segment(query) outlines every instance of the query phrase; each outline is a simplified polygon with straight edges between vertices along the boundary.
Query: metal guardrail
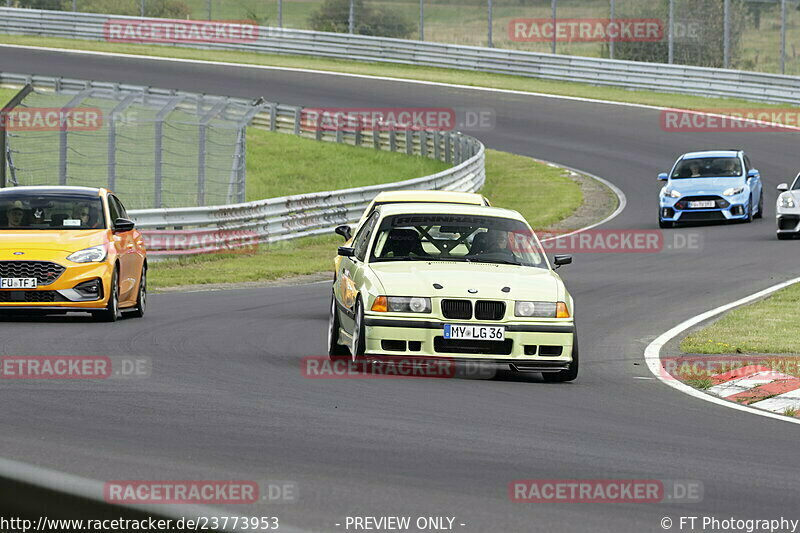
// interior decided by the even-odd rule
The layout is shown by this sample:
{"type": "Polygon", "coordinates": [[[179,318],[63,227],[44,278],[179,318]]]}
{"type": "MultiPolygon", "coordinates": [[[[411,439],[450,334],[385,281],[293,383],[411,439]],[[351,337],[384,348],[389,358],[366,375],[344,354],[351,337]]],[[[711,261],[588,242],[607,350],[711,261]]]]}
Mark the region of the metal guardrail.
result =
{"type": "MultiPolygon", "coordinates": [[[[247,42],[233,43],[211,42],[170,44],[175,46],[281,54],[289,54],[449,68],[555,80],[581,82],[599,85],[718,97],[733,97],[751,100],[800,104],[800,77],[720,69],[548,54],[355,35],[261,27],[257,39],[247,42]]],[[[4,8],[0,8],[0,33],[105,40],[104,24],[110,20],[145,20],[164,23],[163,19],[147,19],[97,14],[4,8]]]]}
{"type": "MultiPolygon", "coordinates": [[[[385,131],[375,128],[368,132],[350,128],[330,130],[309,124],[303,107],[289,106],[266,102],[229,98],[230,102],[253,106],[251,125],[274,131],[292,134],[321,141],[335,142],[428,157],[453,164],[453,167],[436,174],[399,182],[343,190],[297,195],[229,205],[135,210],[128,211],[146,236],[149,254],[155,255],[182,255],[215,252],[307,236],[330,233],[335,225],[355,222],[375,195],[384,190],[440,189],[473,192],[481,188],[485,180],[485,149],[478,140],[460,133],[452,132],[389,129],[385,131]]],[[[79,93],[91,88],[98,94],[105,92],[145,93],[149,98],[171,98],[177,96],[198,96],[191,93],[134,85],[7,73],[0,73],[0,85],[26,85],[66,93],[79,93]]]]}

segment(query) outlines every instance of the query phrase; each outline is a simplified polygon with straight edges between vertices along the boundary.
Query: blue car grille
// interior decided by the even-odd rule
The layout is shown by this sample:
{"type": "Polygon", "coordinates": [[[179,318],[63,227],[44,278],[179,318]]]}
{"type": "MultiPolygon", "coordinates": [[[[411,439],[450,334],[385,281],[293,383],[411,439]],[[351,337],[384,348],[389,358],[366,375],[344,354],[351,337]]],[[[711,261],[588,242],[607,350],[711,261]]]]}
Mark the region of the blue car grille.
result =
{"type": "Polygon", "coordinates": [[[731,204],[719,196],[706,195],[708,196],[690,196],[682,198],[675,205],[675,207],[682,210],[699,209],[708,209],[710,208],[689,208],[689,202],[696,201],[714,201],[716,206],[716,207],[710,209],[727,209],[731,204]]]}

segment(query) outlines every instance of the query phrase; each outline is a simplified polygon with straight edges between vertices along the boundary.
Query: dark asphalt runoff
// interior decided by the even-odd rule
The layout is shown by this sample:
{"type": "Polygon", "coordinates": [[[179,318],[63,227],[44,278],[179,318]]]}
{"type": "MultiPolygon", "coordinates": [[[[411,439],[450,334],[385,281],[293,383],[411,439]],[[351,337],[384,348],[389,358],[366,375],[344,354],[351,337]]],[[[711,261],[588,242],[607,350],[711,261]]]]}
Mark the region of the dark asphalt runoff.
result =
{"type": "Polygon", "coordinates": [[[0,323],[3,354],[143,356],[154,362],[151,378],[72,383],[3,381],[1,399],[0,455],[96,479],[242,479],[295,481],[301,494],[296,504],[231,506],[242,514],[278,516],[285,523],[315,531],[345,531],[346,516],[455,516],[455,531],[630,532],[662,531],[661,518],[670,517],[677,532],[679,516],[755,519],[799,518],[798,426],[699,401],[651,379],[642,351],[652,339],[683,320],[800,274],[799,241],[778,242],[774,225],[775,185],[791,179],[798,171],[798,136],[788,133],[668,133],[661,130],[658,110],[540,97],[317,74],[0,48],[0,70],[141,84],[313,106],[402,106],[495,109],[495,129],[475,133],[489,147],[554,161],[607,178],[626,192],[628,207],[607,229],[657,229],[657,172],[665,171],[682,151],[744,147],[764,177],[766,217],[753,223],[682,228],[667,231],[665,236],[700,234],[702,250],[636,254],[577,254],[574,264],[560,270],[576,301],[582,364],[579,380],[566,384],[544,384],[540,378],[503,374],[492,380],[443,379],[311,380],[300,375],[301,357],[324,354],[330,286],[326,283],[290,287],[154,295],[145,319],[129,319],[110,325],[65,318],[0,323]],[[703,502],[688,504],[515,503],[509,500],[508,483],[518,479],[619,479],[700,480],[704,486],[703,502]]]}

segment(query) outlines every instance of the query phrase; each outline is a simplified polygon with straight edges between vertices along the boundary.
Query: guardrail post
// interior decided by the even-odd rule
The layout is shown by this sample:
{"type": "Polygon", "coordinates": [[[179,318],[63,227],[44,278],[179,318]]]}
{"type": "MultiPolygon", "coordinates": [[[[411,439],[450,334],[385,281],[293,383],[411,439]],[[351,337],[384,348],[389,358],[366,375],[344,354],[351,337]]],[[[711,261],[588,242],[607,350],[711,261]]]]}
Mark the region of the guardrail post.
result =
{"type": "Polygon", "coordinates": [[[338,125],[335,134],[335,142],[341,144],[343,141],[343,130],[340,125],[338,125]]]}
{"type": "Polygon", "coordinates": [[[458,138],[457,138],[454,144],[454,157],[453,164],[456,165],[460,164],[462,160],[462,155],[461,153],[463,145],[458,138]]]}
{"type": "Polygon", "coordinates": [[[673,64],[674,60],[674,0],[669,0],[668,21],[668,64],[673,64]]]}
{"type": "Polygon", "coordinates": [[[442,160],[441,145],[442,135],[441,137],[441,132],[437,130],[434,132],[434,136],[433,140],[434,144],[434,159],[440,161],[442,160]]]}
{"type": "Polygon", "coordinates": [[[373,148],[376,150],[381,150],[381,143],[380,132],[378,127],[374,122],[372,125],[372,132],[373,148]]]}
{"type": "Polygon", "coordinates": [[[487,41],[487,46],[492,49],[493,45],[493,0],[488,0],[488,4],[487,23],[488,28],[487,41]]]}
{"type": "Polygon", "coordinates": [[[452,135],[449,131],[444,134],[445,150],[445,163],[452,163],[452,135]]]}
{"type": "Polygon", "coordinates": [[[272,103],[269,107],[269,130],[274,132],[277,128],[277,104],[272,103]]]}
{"type": "Polygon", "coordinates": [[[68,159],[67,155],[68,143],[67,132],[68,134],[67,122],[67,118],[70,110],[81,103],[87,97],[93,92],[93,89],[84,89],[71,99],[61,110],[59,138],[59,185],[67,185],[67,169],[68,159]]]}
{"type": "Polygon", "coordinates": [[[302,107],[295,107],[294,116],[294,134],[299,136],[301,133],[301,123],[302,107]]]}
{"type": "Polygon", "coordinates": [[[390,126],[389,135],[389,151],[394,152],[396,152],[397,148],[396,137],[396,130],[393,124],[390,126]]]}
{"type": "Polygon", "coordinates": [[[358,115],[356,119],[355,130],[355,137],[354,142],[355,146],[362,146],[362,117],[358,115]]]}
{"type": "Polygon", "coordinates": [[[427,132],[423,130],[419,131],[420,147],[420,156],[428,158],[428,148],[427,144],[428,140],[427,132]]]}
{"type": "Polygon", "coordinates": [[[407,155],[414,155],[413,136],[413,131],[409,129],[405,129],[405,147],[407,155]]]}

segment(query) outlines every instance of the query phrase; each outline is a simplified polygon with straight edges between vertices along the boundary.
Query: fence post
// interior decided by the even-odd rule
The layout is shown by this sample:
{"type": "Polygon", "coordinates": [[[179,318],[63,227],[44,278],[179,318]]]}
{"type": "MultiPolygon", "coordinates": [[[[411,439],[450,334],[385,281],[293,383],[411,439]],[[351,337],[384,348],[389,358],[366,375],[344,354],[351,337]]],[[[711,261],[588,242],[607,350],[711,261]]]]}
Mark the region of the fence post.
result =
{"type": "Polygon", "coordinates": [[[0,157],[2,157],[0,164],[0,188],[5,188],[7,185],[7,175],[6,173],[9,147],[8,149],[6,122],[6,116],[16,107],[20,104],[29,93],[33,91],[32,85],[28,82],[2,109],[0,119],[0,157]]]}
{"type": "Polygon", "coordinates": [[[299,136],[301,133],[301,123],[302,107],[295,107],[294,120],[294,134],[299,136]]]}
{"type": "Polygon", "coordinates": [[[197,189],[197,203],[199,207],[205,205],[206,159],[206,141],[208,125],[212,119],[223,111],[227,107],[228,103],[227,98],[223,98],[213,106],[209,112],[201,118],[198,126],[199,130],[198,151],[198,165],[197,174],[198,178],[197,189]]]}
{"type": "Polygon", "coordinates": [[[551,45],[551,53],[554,54],[556,53],[556,45],[557,33],[556,29],[557,21],[557,0],[552,0],[551,4],[552,14],[553,33],[553,37],[551,45]]]}
{"type": "Polygon", "coordinates": [[[277,104],[272,103],[269,107],[269,131],[277,131],[277,104]]]}
{"type": "Polygon", "coordinates": [[[449,131],[444,134],[445,146],[445,163],[451,163],[453,154],[452,153],[452,135],[449,131]]]}
{"type": "MultiPolygon", "coordinates": [[[[615,41],[613,37],[611,37],[609,43],[609,58],[614,60],[615,50],[615,41]]],[[[610,22],[613,23],[615,22],[615,0],[610,0],[610,22]]]]}
{"type": "Polygon", "coordinates": [[[158,208],[163,207],[162,194],[162,163],[163,123],[168,115],[185,97],[173,97],[163,106],[156,116],[154,127],[155,142],[154,153],[154,203],[153,207],[158,208]]]}
{"type": "Polygon", "coordinates": [[[723,67],[727,69],[730,65],[730,0],[724,0],[723,13],[724,22],[723,41],[723,67]]]}
{"type": "Polygon", "coordinates": [[[419,0],[419,40],[423,42],[425,38],[424,35],[424,0],[419,0]]]}
{"type": "Polygon", "coordinates": [[[442,160],[441,145],[441,133],[438,129],[434,133],[434,159],[440,161],[442,160]]]}
{"type": "Polygon", "coordinates": [[[350,0],[349,4],[349,8],[348,23],[349,34],[353,34],[355,27],[355,0],[350,0]]]}
{"type": "Polygon", "coordinates": [[[781,74],[785,74],[786,45],[786,31],[787,21],[786,0],[781,0],[781,67],[781,74]]]}
{"type": "Polygon", "coordinates": [[[381,150],[381,145],[380,132],[374,122],[372,125],[372,130],[373,148],[376,150],[381,150]]]}
{"type": "Polygon", "coordinates": [[[72,98],[65,106],[61,108],[60,126],[59,137],[59,185],[67,185],[67,157],[68,141],[67,136],[68,130],[66,121],[70,110],[78,105],[93,92],[93,89],[84,89],[72,98]]]}
{"type": "Polygon", "coordinates": [[[427,132],[424,130],[419,130],[420,148],[420,156],[428,158],[428,148],[427,144],[428,140],[427,132]]]}
{"type": "Polygon", "coordinates": [[[278,26],[279,28],[283,28],[283,4],[282,0],[278,0],[278,26]]]}
{"type": "Polygon", "coordinates": [[[116,169],[116,124],[117,116],[133,103],[134,100],[138,97],[139,93],[133,93],[128,95],[119,103],[114,107],[109,116],[108,121],[108,151],[107,155],[108,175],[108,188],[113,191],[115,187],[116,169]]]}
{"type": "Polygon", "coordinates": [[[668,63],[673,65],[674,61],[674,0],[669,0],[668,27],[668,63]]]}
{"type": "Polygon", "coordinates": [[[491,48],[493,45],[493,0],[488,0],[487,11],[488,9],[487,18],[487,24],[488,26],[487,31],[487,46],[491,48]]]}
{"type": "Polygon", "coordinates": [[[396,132],[395,125],[391,123],[389,133],[389,151],[394,152],[395,152],[397,148],[396,141],[396,132]]]}
{"type": "Polygon", "coordinates": [[[407,155],[413,155],[414,151],[413,142],[413,131],[410,129],[405,129],[405,146],[407,155]]]}

